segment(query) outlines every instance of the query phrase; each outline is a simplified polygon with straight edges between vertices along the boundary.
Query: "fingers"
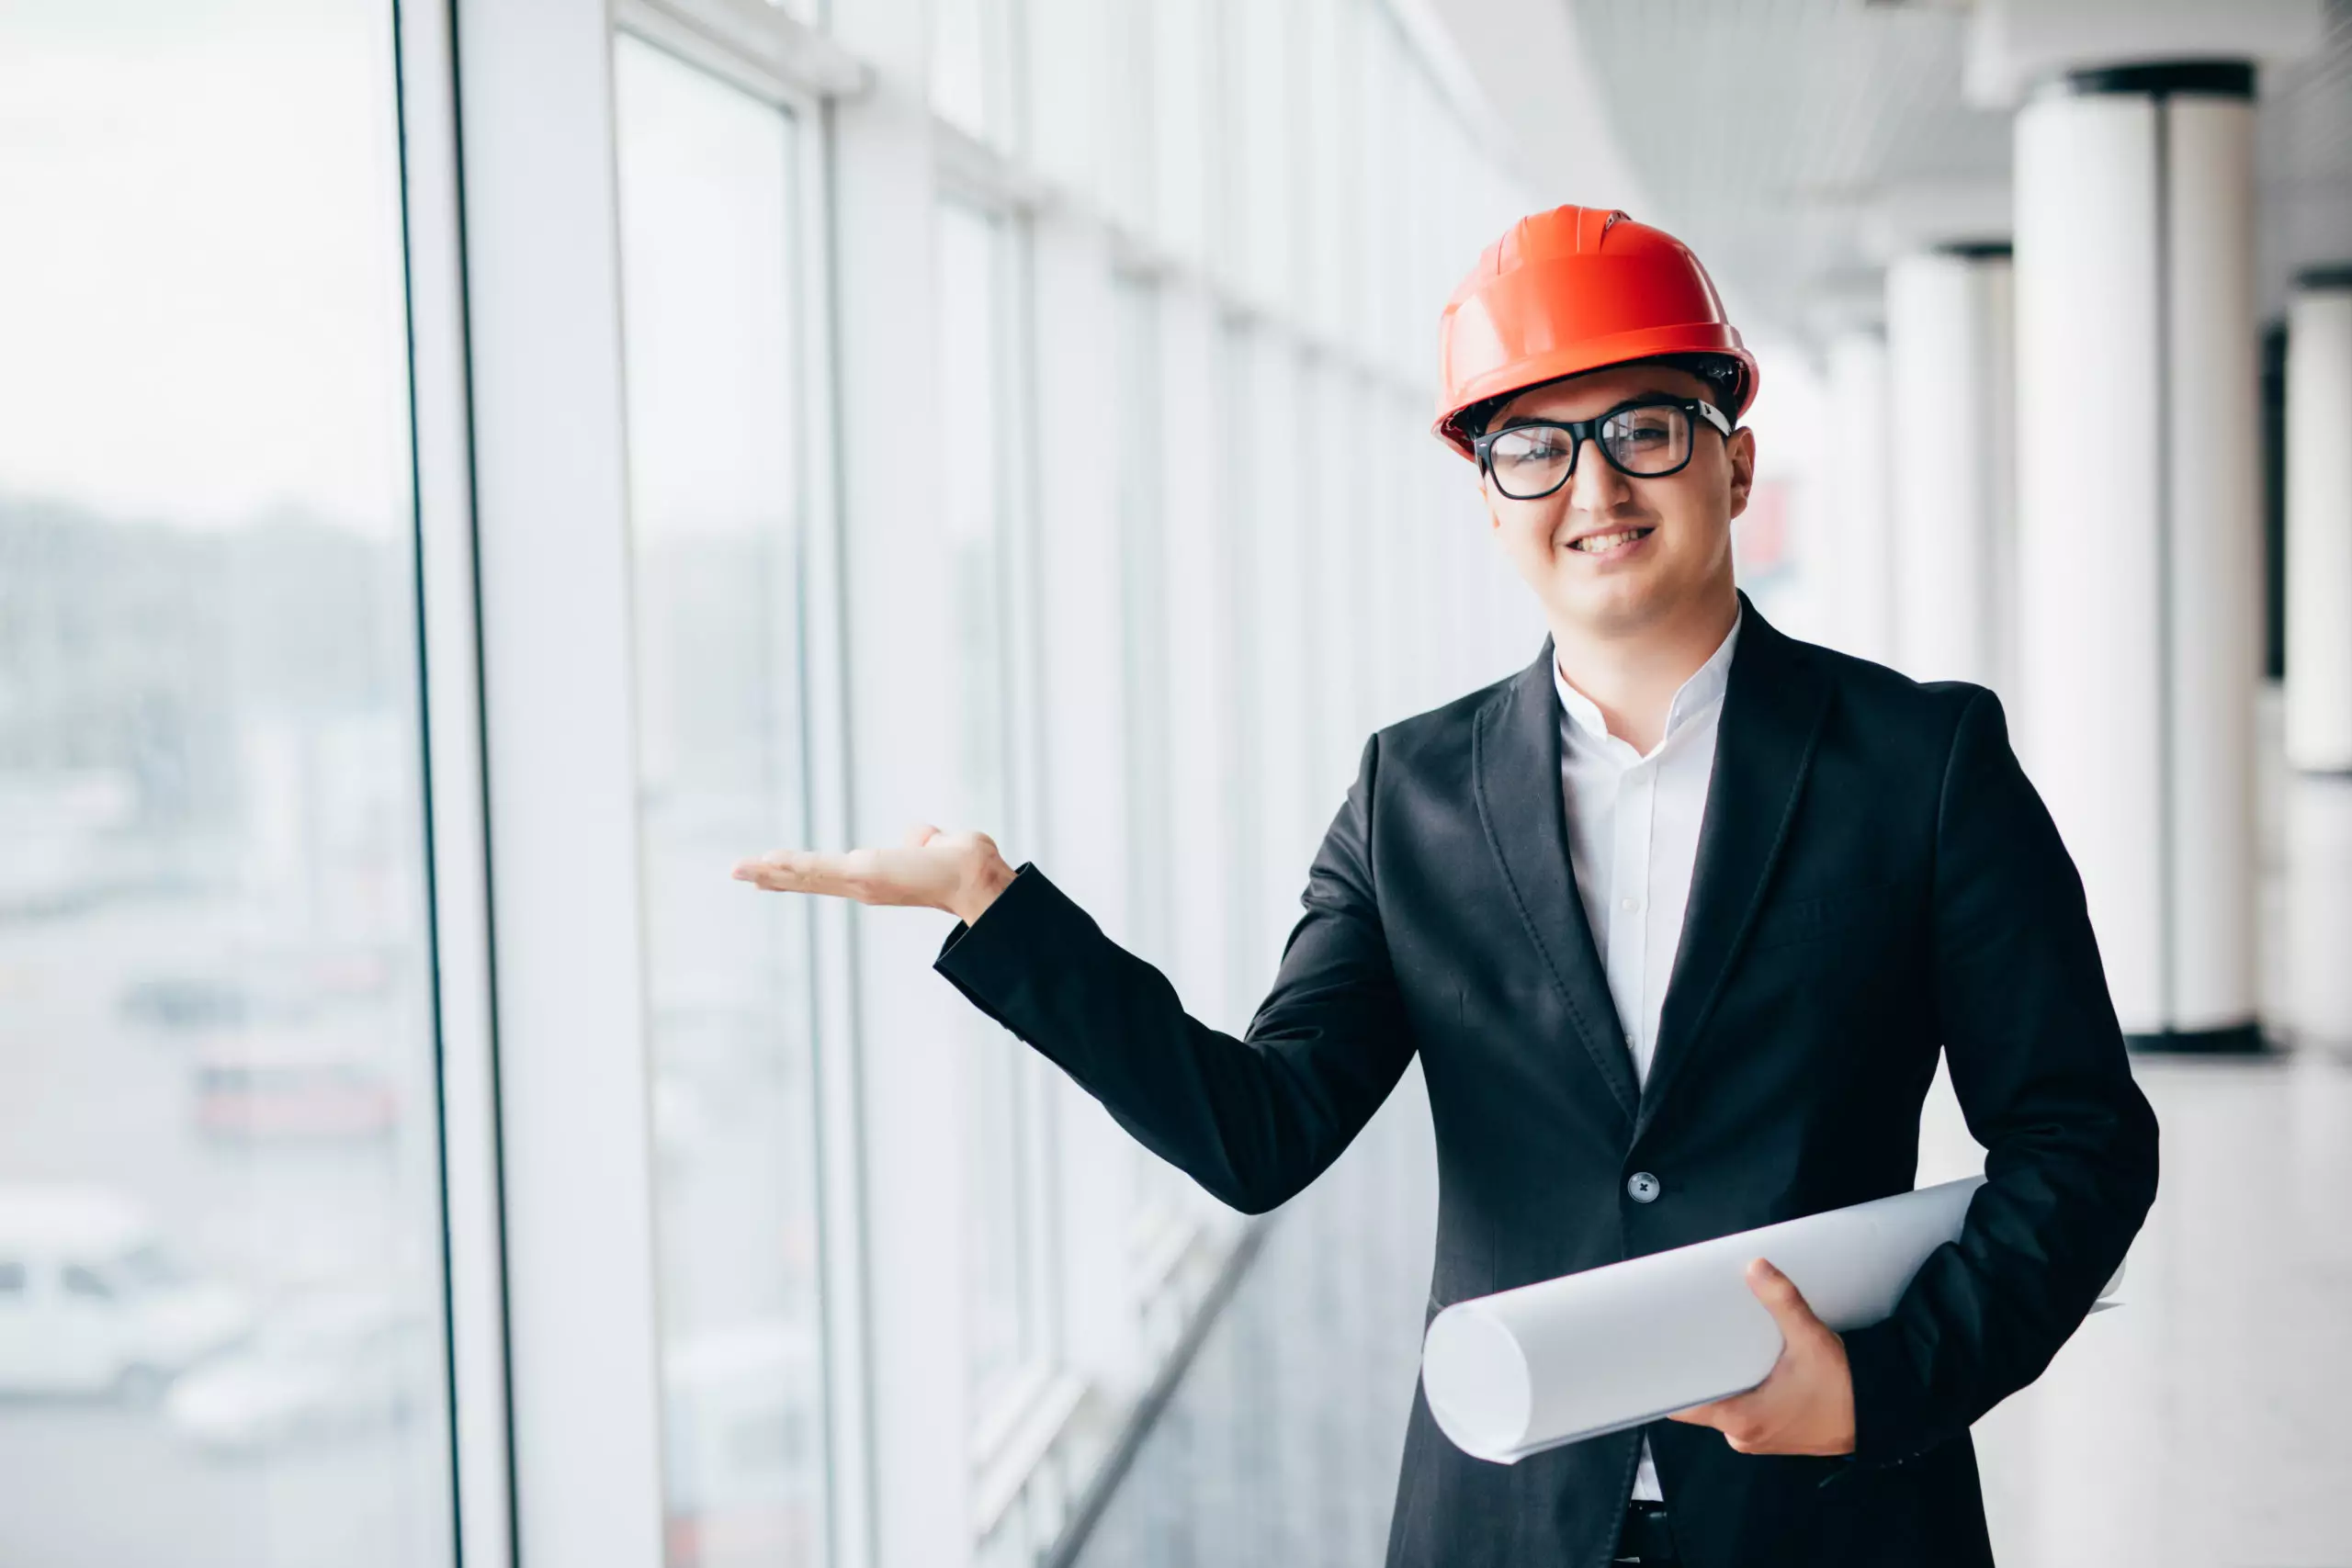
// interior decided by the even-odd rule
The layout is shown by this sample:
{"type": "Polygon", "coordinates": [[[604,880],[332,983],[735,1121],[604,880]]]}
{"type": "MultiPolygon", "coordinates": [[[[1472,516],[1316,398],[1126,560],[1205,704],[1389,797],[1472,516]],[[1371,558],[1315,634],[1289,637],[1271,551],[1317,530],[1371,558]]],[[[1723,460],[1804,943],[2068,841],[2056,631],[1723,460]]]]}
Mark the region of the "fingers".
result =
{"type": "Polygon", "coordinates": [[[1790,1361],[1785,1349],[1763,1381],[1748,1390],[1668,1414],[1668,1419],[1712,1427],[1726,1433],[1753,1430],[1776,1397],[1790,1361]]]}
{"type": "MultiPolygon", "coordinates": [[[[1736,1451],[1749,1452],[1766,1449],[1781,1418],[1770,1376],[1764,1382],[1749,1392],[1672,1413],[1668,1419],[1714,1428],[1736,1451]]],[[[1772,1377],[1778,1377],[1781,1370],[1777,1365],[1772,1377]]]]}
{"type": "Polygon", "coordinates": [[[1838,1337],[1815,1314],[1793,1281],[1766,1259],[1756,1258],[1746,1268],[1747,1283],[1783,1332],[1783,1348],[1765,1380],[1749,1391],[1672,1414],[1670,1418],[1717,1429],[1730,1448],[1739,1453],[1831,1454],[1850,1451],[1852,1444],[1850,1393],[1838,1337]]]}
{"type": "Polygon", "coordinates": [[[1750,1290],[1773,1315],[1782,1331],[1784,1340],[1793,1344],[1802,1338],[1827,1331],[1792,1280],[1764,1258],[1751,1260],[1745,1273],[1750,1290]]]}
{"type": "MultiPolygon", "coordinates": [[[[731,874],[733,879],[752,882],[769,890],[856,896],[859,882],[869,882],[882,867],[882,857],[873,850],[857,850],[833,855],[803,850],[781,850],[738,863],[731,874]]],[[[941,829],[927,823],[911,824],[902,836],[901,848],[921,849],[941,836],[941,829]]]]}
{"type": "Polygon", "coordinates": [[[803,850],[783,850],[740,863],[731,873],[734,879],[751,882],[764,890],[861,898],[871,889],[874,851],[855,851],[841,854],[829,854],[803,850]]]}
{"type": "Polygon", "coordinates": [[[1752,1393],[1721,1400],[1671,1414],[1668,1419],[1715,1429],[1736,1452],[1747,1453],[1769,1449],[1772,1419],[1771,1411],[1752,1393]]]}
{"type": "Polygon", "coordinates": [[[1794,1282],[1765,1258],[1756,1258],[1747,1266],[1745,1280],[1781,1329],[1784,1345],[1765,1380],[1746,1392],[1673,1413],[1668,1418],[1717,1430],[1730,1449],[1741,1454],[1839,1454],[1852,1451],[1854,1440],[1851,1393],[1841,1340],[1815,1314],[1794,1282]]]}
{"type": "Polygon", "coordinates": [[[831,858],[803,850],[783,850],[740,862],[732,870],[732,878],[753,883],[763,889],[775,891],[818,892],[828,890],[815,885],[828,874],[824,863],[831,858]]]}
{"type": "Polygon", "coordinates": [[[929,840],[915,843],[917,830],[936,837],[936,829],[910,830],[907,845],[884,849],[861,848],[837,853],[786,849],[739,863],[731,875],[766,890],[842,897],[871,905],[936,905],[944,869],[940,863],[939,844],[929,840]]]}
{"type": "Polygon", "coordinates": [[[738,863],[731,875],[767,890],[846,897],[865,904],[936,908],[961,914],[967,902],[977,913],[1011,875],[999,875],[993,886],[978,886],[1002,863],[988,836],[967,831],[948,833],[927,822],[910,826],[898,845],[828,853],[796,849],[780,851],[738,863]]]}

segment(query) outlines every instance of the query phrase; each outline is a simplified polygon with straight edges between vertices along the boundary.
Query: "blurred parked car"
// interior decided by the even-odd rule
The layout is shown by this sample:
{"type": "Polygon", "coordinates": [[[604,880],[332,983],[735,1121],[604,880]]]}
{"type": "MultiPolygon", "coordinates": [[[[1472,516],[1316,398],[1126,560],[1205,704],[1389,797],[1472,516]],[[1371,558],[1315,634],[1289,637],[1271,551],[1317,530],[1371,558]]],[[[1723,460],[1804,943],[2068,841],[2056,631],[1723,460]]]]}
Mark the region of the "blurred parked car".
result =
{"type": "Polygon", "coordinates": [[[134,981],[124,987],[118,1000],[121,1012],[132,1021],[171,1030],[228,1029],[245,1025],[260,1009],[246,984],[228,976],[187,975],[153,976],[134,981]]]}
{"type": "Polygon", "coordinates": [[[377,1295],[340,1292],[298,1298],[267,1313],[247,1344],[185,1375],[173,1385],[164,1408],[174,1429],[198,1446],[220,1452],[254,1452],[300,1439],[351,1435],[397,1425],[430,1405],[442,1381],[437,1341],[424,1314],[377,1295]]]}
{"type": "Polygon", "coordinates": [[[0,1187],[0,1394],[118,1393],[133,1403],[153,1398],[175,1373],[248,1334],[254,1321],[251,1303],[241,1291],[189,1274],[166,1251],[160,1234],[137,1205],[116,1194],[91,1187],[0,1187]]]}
{"type": "Polygon", "coordinates": [[[124,1018],[147,1026],[175,1032],[222,1031],[303,1022],[334,1007],[365,1006],[381,999],[396,984],[400,954],[373,944],[343,945],[246,951],[209,969],[144,975],[123,985],[116,1002],[124,1018]]]}
{"type": "Polygon", "coordinates": [[[349,1045],[319,1042],[304,1036],[235,1036],[207,1047],[196,1070],[197,1118],[202,1130],[214,1135],[259,1138],[330,1138],[374,1135],[390,1132],[398,1122],[398,1100],[388,1077],[371,1055],[349,1045]]]}

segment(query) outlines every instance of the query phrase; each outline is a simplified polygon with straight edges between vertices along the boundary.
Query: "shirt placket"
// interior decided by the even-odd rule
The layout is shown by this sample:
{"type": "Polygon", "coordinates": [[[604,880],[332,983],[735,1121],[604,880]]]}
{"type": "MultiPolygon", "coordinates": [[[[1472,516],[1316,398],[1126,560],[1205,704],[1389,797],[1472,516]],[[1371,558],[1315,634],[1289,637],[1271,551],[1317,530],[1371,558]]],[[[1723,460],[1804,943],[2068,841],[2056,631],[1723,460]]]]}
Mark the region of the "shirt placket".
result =
{"type": "Polygon", "coordinates": [[[1651,894],[1649,846],[1656,790],[1656,757],[1631,765],[1619,778],[1612,828],[1610,931],[1607,963],[1611,994],[1633,1003],[1620,1008],[1625,1040],[1638,1079],[1646,1078],[1649,1043],[1644,1038],[1647,911],[1651,894]]]}

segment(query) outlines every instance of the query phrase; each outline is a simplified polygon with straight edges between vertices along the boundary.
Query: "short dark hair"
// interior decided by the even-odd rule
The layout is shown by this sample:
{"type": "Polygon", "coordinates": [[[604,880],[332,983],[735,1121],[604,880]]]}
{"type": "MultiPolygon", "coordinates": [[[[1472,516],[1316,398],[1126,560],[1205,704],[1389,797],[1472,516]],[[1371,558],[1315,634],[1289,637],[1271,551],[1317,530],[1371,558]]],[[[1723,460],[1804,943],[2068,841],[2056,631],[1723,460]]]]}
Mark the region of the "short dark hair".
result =
{"type": "MultiPolygon", "coordinates": [[[[1636,365],[1654,365],[1690,374],[1706,384],[1710,399],[1736,426],[1739,416],[1739,394],[1745,377],[1745,367],[1731,355],[1708,353],[1685,353],[1658,355],[1600,368],[1616,369],[1636,365]]],[[[1458,421],[1462,429],[1474,440],[1483,433],[1496,413],[1510,400],[1549,382],[1541,382],[1483,400],[1464,411],[1458,421]]],[[[1555,380],[1574,379],[1567,376],[1555,380]]]]}

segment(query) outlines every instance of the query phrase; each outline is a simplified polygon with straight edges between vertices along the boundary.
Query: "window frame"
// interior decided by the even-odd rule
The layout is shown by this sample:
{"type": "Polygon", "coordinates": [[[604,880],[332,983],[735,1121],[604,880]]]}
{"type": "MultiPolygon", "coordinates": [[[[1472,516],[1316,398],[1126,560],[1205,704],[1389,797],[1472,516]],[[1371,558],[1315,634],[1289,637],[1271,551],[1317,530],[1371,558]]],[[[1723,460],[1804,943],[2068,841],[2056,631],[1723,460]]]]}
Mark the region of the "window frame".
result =
{"type": "MultiPolygon", "coordinates": [[[[1007,245],[1005,581],[1011,838],[1050,842],[1043,641],[1033,610],[1046,600],[1038,552],[1046,483],[1033,398],[1046,349],[1036,292],[1039,237],[1099,248],[1108,265],[1148,280],[1159,315],[1158,396],[1198,402],[1211,365],[1172,338],[1239,317],[1276,352],[1321,366],[1370,410],[1419,406],[1419,367],[1385,326],[1253,286],[1213,189],[1180,221],[1162,142],[1189,127],[1203,177],[1228,154],[1211,111],[1239,6],[1201,5],[1189,67],[1145,92],[1140,204],[1055,175],[1033,131],[1036,0],[1000,0],[990,123],[977,134],[931,109],[912,0],[820,6],[820,21],[744,0],[629,0],[559,17],[527,0],[470,0],[463,8],[398,7],[437,998],[441,1037],[451,1354],[463,1562],[514,1568],[523,1534],[540,1556],[592,1546],[586,1562],[637,1561],[661,1525],[662,1491],[641,1028],[595,1047],[594,1091],[554,1127],[543,1104],[564,1019],[641,1016],[636,973],[596,973],[594,1001],[553,996],[540,927],[591,935],[594,953],[639,953],[636,886],[597,889],[584,920],[542,888],[562,834],[528,818],[565,764],[584,763],[599,798],[593,854],[636,853],[636,819],[609,797],[632,789],[624,484],[596,444],[620,423],[617,276],[611,40],[625,30],[796,116],[806,468],[802,570],[807,800],[817,842],[867,840],[897,825],[862,819],[898,737],[853,767],[850,657],[878,634],[852,627],[851,563],[868,563],[844,486],[845,416],[871,395],[842,345],[870,355],[874,302],[838,265],[922,235],[907,209],[950,196],[993,216],[1007,245]],[[618,658],[622,712],[559,739],[525,699],[575,703],[527,644],[551,622],[525,604],[518,564],[534,542],[597,557],[591,628],[564,634],[604,681],[618,658]],[[555,1175],[605,1136],[629,1153],[610,1186],[625,1246],[597,1252],[595,1276],[616,1299],[568,1323],[551,1303],[590,1270],[555,1175]],[[584,472],[560,483],[590,540],[550,533],[538,502],[517,530],[518,479],[585,452],[584,472]],[[623,1421],[650,1424],[599,1457],[566,1429],[597,1385],[623,1421]],[[535,268],[562,298],[533,305],[512,292],[535,268]],[[570,1404],[546,1395],[567,1367],[577,1375],[570,1404]],[[882,177],[887,196],[844,193],[882,177]],[[589,1517],[553,1517],[584,1496],[589,1517]]],[[[814,925],[830,1560],[834,1568],[865,1568],[938,1531],[877,1518],[883,1487],[966,1485],[973,1551],[1015,1510],[1032,1544],[1087,1478],[1058,1450],[1066,1427],[1102,1416],[1094,1384],[1058,1359],[1103,1308],[1073,1293],[1061,1261],[1065,1087],[1023,1053],[1024,1110],[1040,1145],[1025,1190],[1029,1285],[1054,1355],[1003,1412],[967,1414],[950,1460],[910,1426],[908,1370],[869,1349],[910,1315],[889,1303],[908,1239],[870,1234],[910,1214],[890,1167],[907,1134],[876,1135],[895,1111],[861,1082],[906,1066],[875,988],[909,945],[842,904],[821,901],[814,925]],[[978,1463],[966,1439],[985,1427],[996,1438],[978,1463]]],[[[1335,0],[1337,163],[1339,230],[1375,226],[1347,139],[1372,78],[1429,77],[1396,0],[1335,0]]],[[[1170,1325],[1193,1315],[1202,1273],[1252,1233],[1204,1203],[1142,1246],[1126,1306],[1170,1325]]],[[[1401,257],[1336,280],[1370,312],[1407,284],[1401,257]]],[[[1158,6],[1122,15],[1136,47],[1176,23],[1158,6]]],[[[1213,496],[1221,480],[1159,493],[1162,513],[1213,496]]],[[[1221,982],[1186,994],[1213,1017],[1232,1010],[1221,982]]],[[[1464,113],[1442,81],[1429,96],[1443,119],[1464,113]]],[[[1295,263],[1331,238],[1278,237],[1295,263]]],[[[1313,136],[1299,137],[1285,178],[1306,175],[1313,136]]],[[[1148,1376],[1162,1351],[1143,1332],[1136,1364],[1148,1376]]],[[[1363,696],[1388,717],[1396,692],[1363,696]]]]}
{"type": "Polygon", "coordinates": [[[448,8],[394,5],[410,421],[427,878],[427,920],[439,1096],[444,1309],[457,1561],[469,1568],[514,1568],[516,1562],[506,1244],[492,975],[479,587],[454,19],[448,8]]]}
{"type": "MultiPolygon", "coordinates": [[[[998,440],[1004,457],[997,474],[997,588],[1000,608],[1007,818],[999,829],[1012,842],[1038,841],[1044,833],[1042,662],[1038,642],[1037,474],[1040,424],[1035,415],[1035,293],[1032,231],[1036,191],[1024,181],[1005,180],[1000,153],[968,137],[955,122],[934,113],[931,122],[938,160],[934,202],[963,207],[989,227],[998,440]]],[[[1002,1382],[1000,1396],[970,1411],[974,1540],[983,1540],[998,1529],[1077,1406],[1084,1386],[1065,1366],[1057,1191],[1061,1137],[1047,1064],[1024,1049],[1007,1062],[973,1063],[981,1070],[1009,1070],[1022,1148],[1015,1173],[1021,1308],[1028,1350],[1023,1365],[1002,1382]]],[[[991,1039],[977,1049],[1001,1053],[1012,1046],[991,1039]]]]}
{"type": "MultiPolygon", "coordinates": [[[[799,628],[804,807],[814,843],[848,842],[851,786],[834,389],[836,341],[830,198],[836,107],[871,93],[876,73],[824,34],[789,13],[767,7],[753,12],[715,0],[615,0],[612,25],[776,107],[794,119],[795,333],[800,358],[799,628]]],[[[815,1070],[819,1238],[825,1378],[822,1428],[827,1484],[827,1562],[835,1568],[853,1568],[872,1562],[870,1408],[862,1150],[851,910],[838,900],[817,900],[811,913],[812,1048],[815,1070]]]]}
{"type": "MultiPolygon", "coordinates": [[[[437,221],[411,231],[424,241],[438,292],[416,314],[436,373],[418,375],[420,493],[433,543],[424,570],[436,816],[455,822],[435,843],[446,1011],[462,1048],[444,1054],[453,1149],[452,1204],[482,1213],[451,1230],[458,1364],[463,1561],[514,1568],[523,1537],[537,1556],[594,1562],[660,1561],[665,1509],[639,889],[618,275],[614,39],[625,30],[792,116],[801,434],[801,667],[806,810],[820,841],[846,836],[847,786],[832,365],[831,179],[833,104],[869,91],[873,72],[797,17],[707,0],[631,0],[555,20],[524,0],[481,0],[458,15],[402,7],[411,142],[411,204],[428,183],[437,221]],[[533,604],[532,568],[560,558],[588,584],[560,624],[533,604]],[[599,955],[570,965],[577,995],[560,996],[546,970],[549,931],[572,934],[599,955]],[[563,889],[549,882],[562,838],[612,877],[563,889]],[[545,822],[557,778],[593,802],[545,822]],[[606,712],[582,725],[578,688],[602,679],[606,712]],[[545,1094],[568,1051],[572,1070],[560,1097],[545,1094]],[[527,299],[536,279],[560,283],[554,303],[527,299]],[[577,1190],[582,1168],[603,1172],[593,1194],[577,1190]]],[[[849,914],[825,906],[812,923],[828,1564],[856,1568],[872,1561],[862,1204],[849,914]]]]}
{"type": "MultiPolygon", "coordinates": [[[[797,709],[802,816],[813,843],[846,842],[848,738],[844,690],[832,388],[833,336],[827,192],[832,103],[871,90],[872,71],[788,11],[764,8],[754,14],[715,0],[615,0],[611,37],[628,37],[773,108],[791,120],[791,269],[798,474],[791,544],[797,553],[797,709]]],[[[813,900],[809,908],[808,1026],[810,1030],[822,1373],[820,1427],[826,1513],[821,1562],[836,1568],[871,1562],[864,1255],[854,1012],[846,908],[838,900],[813,900]]],[[[638,648],[633,627],[628,653],[633,679],[638,648]]]]}

